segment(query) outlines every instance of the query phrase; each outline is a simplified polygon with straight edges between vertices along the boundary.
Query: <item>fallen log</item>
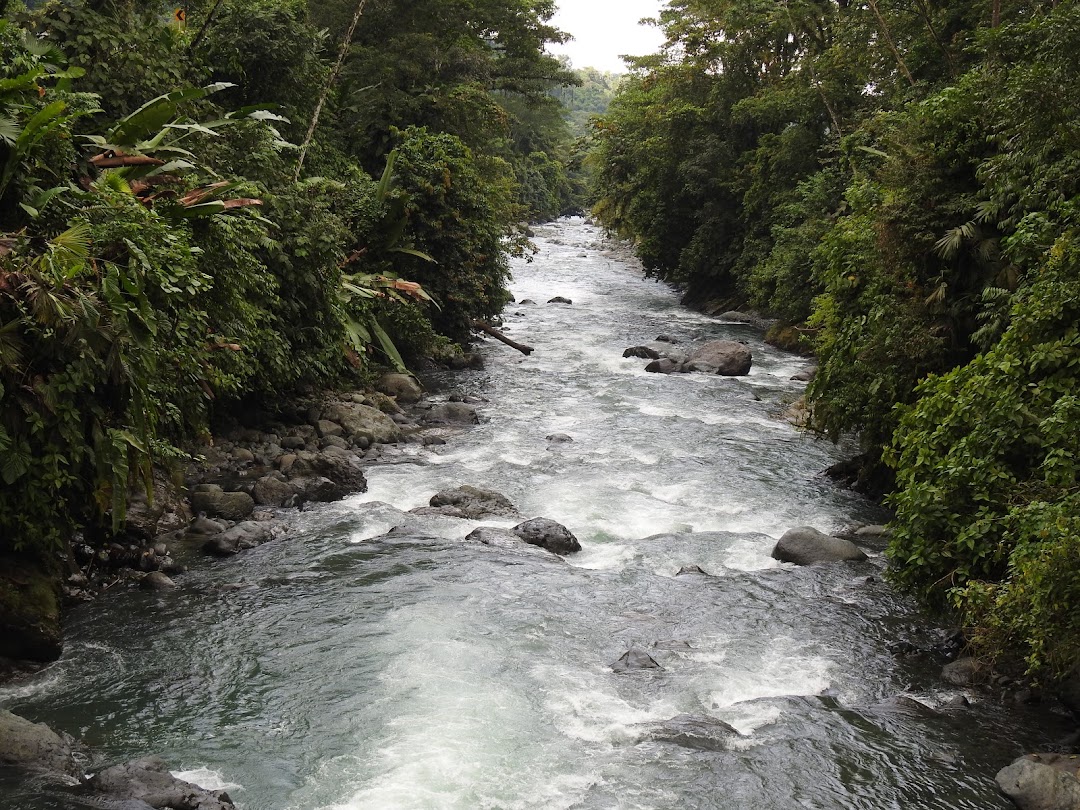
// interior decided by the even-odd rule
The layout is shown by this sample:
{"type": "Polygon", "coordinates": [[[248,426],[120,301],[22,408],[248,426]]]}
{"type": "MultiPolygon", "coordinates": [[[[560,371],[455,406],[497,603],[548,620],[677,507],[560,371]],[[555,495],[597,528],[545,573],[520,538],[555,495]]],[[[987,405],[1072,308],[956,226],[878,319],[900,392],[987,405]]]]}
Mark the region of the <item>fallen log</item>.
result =
{"type": "Polygon", "coordinates": [[[473,328],[481,331],[526,355],[530,355],[534,351],[533,347],[518,343],[509,338],[504,334],[487,323],[477,320],[472,320],[471,324],[473,328]]]}

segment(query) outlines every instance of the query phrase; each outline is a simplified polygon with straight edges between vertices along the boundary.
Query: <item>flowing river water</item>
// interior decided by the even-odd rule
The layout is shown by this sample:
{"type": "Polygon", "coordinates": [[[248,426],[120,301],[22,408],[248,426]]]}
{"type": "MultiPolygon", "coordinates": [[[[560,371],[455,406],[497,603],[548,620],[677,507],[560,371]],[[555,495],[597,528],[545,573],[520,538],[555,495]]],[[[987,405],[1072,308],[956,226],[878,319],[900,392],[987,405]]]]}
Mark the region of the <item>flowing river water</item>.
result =
{"type": "MultiPolygon", "coordinates": [[[[369,492],[295,514],[289,536],[224,562],[198,562],[173,593],[113,593],[70,613],[65,657],[28,683],[0,690],[0,705],[72,733],[114,762],[156,752],[207,788],[226,786],[242,810],[633,808],[993,810],[1012,806],[996,791],[992,774],[1029,746],[1047,742],[1026,728],[1022,710],[976,699],[970,708],[929,715],[889,701],[902,694],[939,708],[960,693],[937,680],[938,662],[890,653],[890,643],[932,644],[935,631],[883,582],[880,548],[865,562],[797,568],[770,559],[775,539],[791,526],[811,525],[827,532],[882,519],[875,507],[820,475],[842,451],[795,429],[780,414],[804,386],[789,379],[806,361],[766,346],[752,327],[723,323],[680,308],[675,291],[648,279],[586,222],[572,219],[538,229],[536,259],[514,263],[513,292],[540,303],[509,305],[507,333],[537,348],[528,358],[492,341],[482,348],[487,369],[450,375],[432,386],[481,398],[485,423],[452,436],[446,446],[406,446],[388,462],[368,468],[369,492]],[[466,484],[499,490],[527,516],[547,516],[571,528],[585,548],[564,563],[465,542],[476,521],[405,515],[441,489],[466,484]],[[755,355],[748,378],[646,374],[643,360],[622,358],[623,348],[651,340],[663,332],[685,345],[709,337],[747,340],[755,355]],[[608,666],[634,645],[650,652],[663,669],[617,674],[608,666]],[[702,734],[655,733],[678,715],[693,715],[702,734]],[[573,299],[573,305],[543,304],[555,294],[573,299]],[[712,576],[675,574],[694,564],[712,576]],[[548,442],[554,432],[568,434],[573,442],[548,442]]],[[[61,792],[0,786],[0,808],[83,808],[61,792]]]]}

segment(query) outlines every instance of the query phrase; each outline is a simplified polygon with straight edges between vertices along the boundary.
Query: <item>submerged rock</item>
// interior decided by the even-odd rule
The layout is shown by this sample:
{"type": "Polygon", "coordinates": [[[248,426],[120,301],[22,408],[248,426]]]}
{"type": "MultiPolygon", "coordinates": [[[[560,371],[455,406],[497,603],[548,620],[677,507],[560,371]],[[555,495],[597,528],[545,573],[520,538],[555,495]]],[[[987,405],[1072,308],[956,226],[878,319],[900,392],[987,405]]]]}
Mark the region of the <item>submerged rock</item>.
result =
{"type": "Polygon", "coordinates": [[[1016,760],[997,773],[996,781],[1000,789],[1023,810],[1077,810],[1080,806],[1080,782],[1075,775],[1080,762],[1080,758],[1049,754],[1034,754],[1016,760]]]}
{"type": "Polygon", "coordinates": [[[670,374],[679,372],[681,368],[680,364],[669,358],[662,358],[649,363],[644,370],[650,373],[670,374]]]}
{"type": "Polygon", "coordinates": [[[647,728],[647,739],[674,744],[689,749],[711,751],[728,750],[730,739],[742,736],[734,727],[718,719],[709,716],[683,714],[659,723],[649,724],[647,728]]]}
{"type": "Polygon", "coordinates": [[[511,530],[495,527],[481,526],[469,533],[464,540],[468,542],[475,542],[486,546],[553,562],[563,560],[560,556],[542,547],[527,543],[511,530]]]}
{"type": "Polygon", "coordinates": [[[74,776],[82,775],[74,756],[75,742],[71,737],[57,733],[43,723],[33,723],[8,711],[0,710],[0,766],[74,776]]]}
{"type": "Polygon", "coordinates": [[[129,801],[140,801],[160,810],[235,810],[235,805],[225,791],[210,791],[175,777],[170,773],[164,760],[158,757],[147,757],[105,769],[89,780],[88,785],[98,792],[129,801]]]}
{"type": "Polygon", "coordinates": [[[625,349],[622,356],[625,358],[638,358],[654,360],[660,359],[661,355],[659,351],[652,347],[644,345],[640,345],[625,349]]]}
{"type": "Polygon", "coordinates": [[[799,527],[788,530],[777,543],[770,556],[781,561],[794,563],[798,565],[808,565],[826,562],[851,561],[867,560],[866,554],[853,543],[844,539],[827,535],[811,527],[799,527]]]}
{"type": "Polygon", "coordinates": [[[572,300],[568,298],[561,296],[556,296],[550,299],[549,299],[547,303],[552,304],[561,304],[570,305],[572,304],[572,300]]]}
{"type": "Polygon", "coordinates": [[[581,550],[581,545],[575,536],[564,526],[552,520],[545,518],[534,518],[516,526],[511,530],[528,544],[538,546],[560,555],[570,554],[581,550]]]}
{"type": "Polygon", "coordinates": [[[624,673],[634,671],[662,669],[661,665],[646,652],[636,647],[630,649],[625,653],[615,662],[610,665],[613,671],[617,673],[624,673]]]}

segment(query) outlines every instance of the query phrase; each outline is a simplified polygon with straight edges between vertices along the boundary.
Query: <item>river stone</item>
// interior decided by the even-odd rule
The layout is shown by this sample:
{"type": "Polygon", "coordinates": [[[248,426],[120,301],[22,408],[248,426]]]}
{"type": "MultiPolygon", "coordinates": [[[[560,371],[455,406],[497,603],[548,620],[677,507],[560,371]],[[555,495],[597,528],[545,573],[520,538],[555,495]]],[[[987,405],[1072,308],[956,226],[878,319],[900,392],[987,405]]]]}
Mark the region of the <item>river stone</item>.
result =
{"type": "Polygon", "coordinates": [[[686,365],[692,370],[729,376],[743,376],[749,373],[752,365],[752,353],[746,345],[733,341],[723,340],[705,342],[693,348],[688,357],[686,365]]]}
{"type": "Polygon", "coordinates": [[[659,351],[651,347],[643,345],[626,348],[622,356],[625,358],[638,358],[654,360],[658,360],[661,356],[659,351]]]}
{"type": "Polygon", "coordinates": [[[436,424],[458,423],[463,424],[478,424],[480,420],[479,414],[473,405],[460,402],[447,402],[434,405],[425,416],[425,422],[436,424]]]}
{"type": "Polygon", "coordinates": [[[228,520],[243,520],[254,510],[255,502],[249,494],[241,492],[196,492],[191,495],[192,510],[196,513],[202,513],[210,517],[222,518],[228,520]]]}
{"type": "Polygon", "coordinates": [[[499,492],[466,485],[451,489],[443,490],[437,493],[429,500],[429,507],[412,511],[417,514],[438,514],[474,520],[500,516],[513,518],[520,517],[520,513],[509,499],[499,492]]]}
{"type": "Polygon", "coordinates": [[[188,529],[188,534],[205,535],[214,535],[224,531],[229,527],[225,523],[209,518],[204,515],[198,515],[191,523],[188,529]]]}
{"type": "Polygon", "coordinates": [[[82,773],[74,758],[74,741],[69,736],[58,734],[43,723],[34,723],[5,710],[0,710],[0,766],[13,767],[23,770],[44,771],[78,777],[82,773]]]}
{"type": "Polygon", "coordinates": [[[999,787],[1022,810],[1077,810],[1080,806],[1080,780],[1075,776],[1077,761],[1075,757],[1061,757],[1057,755],[1034,754],[1018,759],[998,772],[995,778],[999,787]]]}
{"type": "Polygon", "coordinates": [[[793,381],[798,381],[809,382],[813,380],[817,374],[818,368],[817,366],[812,366],[798,372],[790,378],[793,381]]]}
{"type": "Polygon", "coordinates": [[[382,375],[376,383],[377,390],[384,394],[394,397],[400,403],[415,403],[423,397],[423,390],[415,378],[407,374],[393,372],[382,375]]]}
{"type": "Polygon", "coordinates": [[[333,436],[334,437],[341,437],[344,433],[344,428],[336,422],[326,419],[320,419],[315,424],[317,435],[322,438],[333,436]]]}
{"type": "Polygon", "coordinates": [[[158,571],[147,573],[139,582],[139,586],[145,590],[164,591],[175,589],[177,587],[175,582],[165,574],[158,571]]]}
{"type": "Polygon", "coordinates": [[[174,777],[163,760],[158,757],[147,757],[142,759],[105,769],[90,779],[88,783],[92,789],[125,800],[141,801],[160,810],[167,808],[175,810],[235,810],[235,806],[225,791],[210,791],[174,777]]]}
{"type": "Polygon", "coordinates": [[[300,436],[287,436],[281,439],[280,445],[283,449],[290,450],[297,450],[302,449],[307,445],[307,440],[300,436]]]}
{"type": "Polygon", "coordinates": [[[350,493],[367,491],[367,484],[360,461],[353,453],[331,446],[319,452],[302,451],[296,454],[296,458],[289,467],[288,472],[290,480],[309,500],[324,502],[339,500],[350,493]],[[334,483],[333,494],[320,480],[317,486],[313,486],[313,479],[325,479],[334,483]],[[322,494],[316,495],[316,490],[322,494]]]}
{"type": "Polygon", "coordinates": [[[340,402],[329,405],[322,414],[323,419],[335,422],[343,428],[346,435],[355,441],[365,437],[370,443],[391,443],[399,441],[401,437],[401,429],[391,418],[377,408],[355,403],[340,402]]]}
{"type": "Polygon", "coordinates": [[[14,554],[0,554],[0,657],[46,662],[58,659],[62,650],[62,637],[60,625],[61,603],[61,578],[47,570],[45,566],[32,558],[14,554]]]}
{"type": "Polygon", "coordinates": [[[226,557],[236,555],[239,551],[250,549],[269,541],[273,538],[278,524],[274,522],[258,521],[245,521],[236,525],[222,533],[211,537],[202,547],[203,552],[211,556],[226,557]]]}
{"type": "Polygon", "coordinates": [[[575,536],[564,526],[552,520],[544,518],[534,518],[513,527],[512,531],[527,543],[541,547],[557,554],[563,555],[576,552],[581,550],[581,545],[575,536]]]}
{"type": "Polygon", "coordinates": [[[278,507],[287,506],[295,497],[296,491],[293,485],[283,480],[280,473],[275,474],[271,473],[257,480],[252,491],[255,502],[260,505],[278,507]]]}
{"type": "Polygon", "coordinates": [[[689,566],[683,566],[676,572],[676,576],[700,575],[703,576],[712,576],[696,565],[689,566]]]}
{"type": "Polygon", "coordinates": [[[554,433],[546,436],[546,440],[554,444],[572,443],[575,440],[570,435],[563,433],[554,433]]]}
{"type": "Polygon", "coordinates": [[[624,673],[632,671],[659,669],[663,668],[646,652],[636,647],[629,650],[609,666],[617,673],[624,673]]]}
{"type": "Polygon", "coordinates": [[[973,657],[961,657],[943,667],[941,677],[949,684],[960,687],[970,686],[979,680],[985,671],[985,666],[973,657]]]}
{"type": "Polygon", "coordinates": [[[660,358],[649,363],[645,369],[647,372],[654,373],[669,374],[679,372],[681,368],[680,364],[669,358],[660,358]]]}
{"type": "Polygon", "coordinates": [[[553,562],[563,560],[558,555],[544,548],[527,543],[511,530],[496,527],[482,526],[476,528],[465,537],[465,541],[477,543],[490,547],[527,555],[553,562]]]}
{"type": "Polygon", "coordinates": [[[719,719],[708,716],[683,714],[659,723],[649,724],[647,735],[652,740],[671,743],[687,749],[710,751],[728,750],[730,738],[742,736],[735,728],[719,719]]]}
{"type": "Polygon", "coordinates": [[[871,707],[871,711],[881,714],[893,714],[916,719],[924,719],[942,717],[941,713],[935,709],[913,698],[903,695],[898,695],[878,703],[871,707]]]}
{"type": "Polygon", "coordinates": [[[547,303],[552,304],[560,304],[571,305],[573,300],[562,296],[555,296],[547,301],[547,303]]]}
{"type": "Polygon", "coordinates": [[[860,561],[868,559],[866,554],[853,543],[847,540],[827,535],[811,527],[799,527],[788,530],[777,543],[770,556],[781,561],[794,563],[798,565],[810,565],[815,563],[845,561],[860,561]]]}

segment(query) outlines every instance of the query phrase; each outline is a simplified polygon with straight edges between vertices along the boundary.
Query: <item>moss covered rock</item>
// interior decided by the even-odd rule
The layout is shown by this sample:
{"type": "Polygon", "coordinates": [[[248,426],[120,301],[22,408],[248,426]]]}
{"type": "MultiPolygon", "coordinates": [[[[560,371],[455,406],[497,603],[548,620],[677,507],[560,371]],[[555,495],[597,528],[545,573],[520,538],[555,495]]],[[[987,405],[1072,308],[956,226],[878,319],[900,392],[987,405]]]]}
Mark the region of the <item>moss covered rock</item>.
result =
{"type": "Polygon", "coordinates": [[[0,657],[50,662],[61,655],[62,644],[60,623],[61,603],[61,583],[59,573],[37,559],[17,554],[0,554],[0,657]]]}

